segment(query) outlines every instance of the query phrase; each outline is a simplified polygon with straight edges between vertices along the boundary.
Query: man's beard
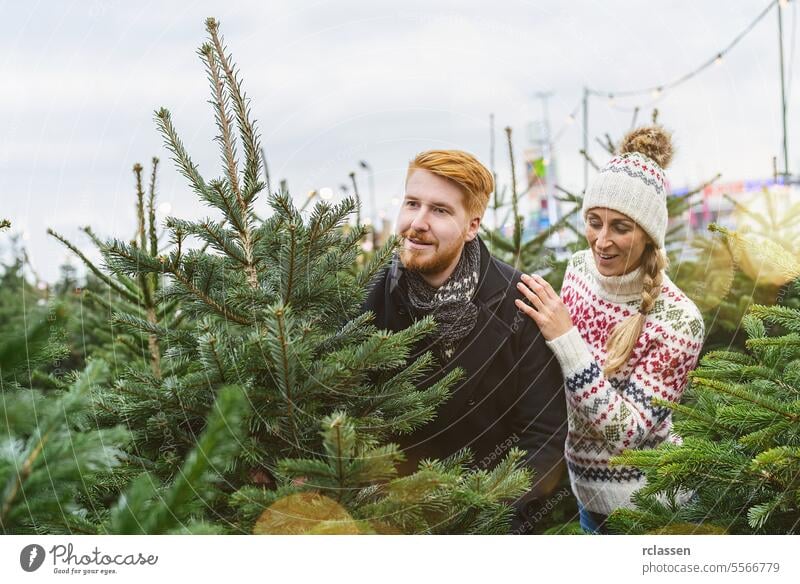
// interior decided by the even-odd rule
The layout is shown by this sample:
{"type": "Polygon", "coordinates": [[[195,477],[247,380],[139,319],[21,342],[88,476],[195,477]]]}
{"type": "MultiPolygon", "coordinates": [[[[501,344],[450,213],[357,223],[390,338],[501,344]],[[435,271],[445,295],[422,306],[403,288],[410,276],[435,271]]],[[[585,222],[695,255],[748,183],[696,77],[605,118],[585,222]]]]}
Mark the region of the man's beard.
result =
{"type": "Polygon", "coordinates": [[[445,248],[439,248],[439,242],[434,239],[426,237],[411,229],[410,229],[400,234],[407,239],[413,238],[423,243],[429,243],[433,245],[433,249],[420,250],[401,248],[399,253],[401,261],[405,269],[423,274],[436,274],[448,268],[462,252],[465,243],[463,239],[455,241],[451,247],[445,248]]]}

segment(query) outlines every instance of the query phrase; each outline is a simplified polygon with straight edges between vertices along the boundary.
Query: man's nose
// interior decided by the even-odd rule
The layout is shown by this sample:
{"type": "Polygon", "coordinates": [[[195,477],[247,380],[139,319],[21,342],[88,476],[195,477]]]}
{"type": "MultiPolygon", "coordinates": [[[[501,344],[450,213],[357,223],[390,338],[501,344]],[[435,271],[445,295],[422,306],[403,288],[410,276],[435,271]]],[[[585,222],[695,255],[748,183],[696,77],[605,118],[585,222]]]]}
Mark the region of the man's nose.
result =
{"type": "Polygon", "coordinates": [[[429,228],[427,217],[427,212],[424,208],[420,208],[415,214],[411,224],[411,228],[416,231],[427,231],[429,228]]]}

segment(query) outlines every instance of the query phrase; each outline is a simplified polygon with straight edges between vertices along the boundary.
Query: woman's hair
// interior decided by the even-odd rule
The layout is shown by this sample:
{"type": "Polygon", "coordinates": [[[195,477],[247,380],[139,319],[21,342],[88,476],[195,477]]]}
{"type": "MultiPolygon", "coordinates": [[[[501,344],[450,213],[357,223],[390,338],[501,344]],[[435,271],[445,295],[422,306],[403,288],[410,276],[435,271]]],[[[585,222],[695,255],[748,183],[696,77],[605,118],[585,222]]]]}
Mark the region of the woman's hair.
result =
{"type": "Polygon", "coordinates": [[[606,359],[603,371],[606,376],[611,375],[622,367],[627,361],[642,331],[646,315],[652,307],[660,293],[663,280],[663,275],[668,265],[668,259],[663,249],[656,247],[651,240],[646,246],[643,253],[641,265],[644,275],[643,280],[642,301],[639,311],[616,325],[610,335],[606,343],[606,359]]]}

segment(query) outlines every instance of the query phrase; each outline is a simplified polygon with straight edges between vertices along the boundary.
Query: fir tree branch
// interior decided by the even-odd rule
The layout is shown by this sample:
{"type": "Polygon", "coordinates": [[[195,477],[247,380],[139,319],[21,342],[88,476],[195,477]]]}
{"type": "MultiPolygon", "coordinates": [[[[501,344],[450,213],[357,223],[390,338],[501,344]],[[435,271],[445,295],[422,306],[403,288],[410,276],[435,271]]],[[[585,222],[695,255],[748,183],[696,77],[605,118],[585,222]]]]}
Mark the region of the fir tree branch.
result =
{"type": "MultiPolygon", "coordinates": [[[[142,184],[142,166],[137,163],[133,168],[136,178],[136,189],[137,201],[136,205],[138,225],[137,231],[139,239],[139,246],[143,253],[147,253],[148,245],[144,208],[144,192],[142,184]]],[[[157,321],[153,296],[157,275],[141,272],[137,274],[147,320],[155,325],[157,321]]],[[[151,334],[148,337],[148,345],[150,356],[150,364],[154,375],[157,379],[161,379],[160,354],[160,349],[157,337],[151,334]]],[[[154,184],[155,174],[153,174],[152,184],[154,184]]],[[[152,189],[151,191],[151,211],[152,209],[152,189]]],[[[152,230],[152,216],[151,218],[151,232],[152,230]]],[[[153,246],[151,244],[151,257],[153,246]]]]}
{"type": "Polygon", "coordinates": [[[37,460],[50,436],[50,431],[46,431],[44,435],[39,438],[35,447],[26,458],[19,472],[15,473],[12,479],[12,485],[7,485],[4,490],[6,494],[0,512],[0,527],[5,533],[4,519],[8,514],[23,484],[31,474],[35,461],[37,460]]]}
{"type": "Polygon", "coordinates": [[[748,313],[762,320],[779,325],[792,332],[800,333],[800,311],[784,306],[768,306],[753,304],[748,309],[748,313]]]}
{"type": "Polygon", "coordinates": [[[295,447],[299,447],[297,429],[297,425],[294,413],[294,407],[292,391],[293,380],[290,376],[290,360],[288,352],[288,344],[285,316],[285,309],[279,308],[274,311],[278,326],[278,339],[280,348],[281,372],[283,375],[283,385],[286,398],[287,414],[295,447]]]}
{"type": "Polygon", "coordinates": [[[285,285],[283,302],[287,304],[291,302],[294,282],[294,277],[296,257],[297,237],[297,229],[295,223],[289,223],[287,227],[289,231],[289,243],[288,258],[289,264],[286,270],[288,275],[286,284],[285,285]]]}
{"type": "Polygon", "coordinates": [[[125,288],[121,286],[114,280],[109,277],[92,263],[83,253],[68,240],[49,227],[47,233],[57,239],[71,251],[81,259],[88,269],[113,290],[129,301],[138,305],[141,301],[139,297],[135,295],[125,288]]]}
{"type": "Polygon", "coordinates": [[[246,270],[249,284],[254,289],[258,288],[258,278],[254,263],[254,245],[250,214],[250,206],[257,191],[258,176],[260,168],[259,147],[254,124],[250,119],[245,97],[241,90],[241,86],[218,33],[218,24],[212,17],[206,20],[206,27],[211,39],[216,56],[208,44],[203,45],[218,106],[218,122],[222,131],[222,141],[232,189],[237,199],[244,221],[244,229],[240,231],[241,240],[247,262],[246,270]],[[224,96],[222,85],[216,65],[218,61],[222,68],[227,85],[228,94],[232,99],[238,127],[245,152],[244,182],[247,198],[242,195],[238,183],[234,145],[230,125],[230,119],[225,107],[227,101],[224,96]]]}
{"type": "Polygon", "coordinates": [[[173,160],[178,166],[180,171],[189,181],[194,191],[204,200],[209,200],[210,198],[206,184],[195,165],[189,156],[173,125],[170,112],[166,108],[162,108],[155,113],[156,123],[159,130],[165,140],[166,146],[173,155],[173,160]]]}
{"type": "MultiPolygon", "coordinates": [[[[152,157],[152,169],[149,189],[148,206],[148,218],[150,249],[150,255],[154,257],[158,256],[158,240],[156,228],[155,193],[157,169],[159,162],[158,157],[152,157]]],[[[156,290],[157,288],[158,280],[155,278],[156,290]]]]}
{"type": "Polygon", "coordinates": [[[225,94],[223,82],[220,76],[218,65],[212,45],[206,43],[200,48],[199,53],[206,66],[207,72],[213,95],[213,103],[217,125],[220,131],[217,138],[221,145],[223,163],[231,189],[239,203],[240,208],[244,211],[246,207],[240,190],[236,157],[236,145],[231,131],[232,117],[228,110],[228,100],[225,94]]]}
{"type": "Polygon", "coordinates": [[[208,219],[198,223],[183,221],[171,218],[169,224],[173,227],[179,224],[183,230],[188,235],[195,235],[202,239],[208,244],[212,244],[215,248],[240,264],[244,267],[248,267],[248,261],[244,255],[242,250],[235,247],[236,243],[231,239],[221,223],[215,223],[208,219]]]}
{"type": "Polygon", "coordinates": [[[333,434],[333,442],[335,450],[335,463],[336,475],[338,486],[336,497],[337,501],[341,502],[345,488],[345,476],[343,456],[343,452],[344,448],[342,440],[342,430],[341,426],[342,422],[341,418],[332,421],[330,425],[330,429],[333,434]]]}
{"type": "Polygon", "coordinates": [[[242,325],[248,325],[253,324],[248,319],[230,312],[222,305],[200,290],[189,280],[186,277],[181,271],[170,266],[166,270],[174,276],[177,281],[192,294],[209,306],[226,319],[242,325]]]}
{"type": "Polygon", "coordinates": [[[91,240],[94,245],[101,251],[105,248],[106,244],[94,233],[91,227],[87,225],[80,228],[91,240]]]}
{"type": "Polygon", "coordinates": [[[772,337],[752,338],[745,340],[745,346],[749,349],[758,348],[781,347],[787,348],[790,347],[800,347],[800,337],[796,334],[792,334],[781,337],[772,337]]]}
{"type": "Polygon", "coordinates": [[[511,170],[511,175],[512,183],[511,188],[512,208],[512,212],[514,220],[513,224],[514,228],[513,234],[514,256],[515,261],[518,261],[521,247],[522,227],[521,217],[518,210],[518,195],[517,190],[515,165],[511,127],[506,127],[505,130],[507,137],[507,141],[511,170]]]}
{"type": "Polygon", "coordinates": [[[243,92],[235,70],[219,35],[218,22],[210,17],[206,22],[206,27],[216,52],[216,56],[223,70],[229,94],[232,100],[243,147],[245,152],[245,159],[244,178],[245,190],[248,194],[247,204],[252,203],[252,198],[256,193],[256,188],[260,167],[260,149],[255,127],[255,122],[250,120],[246,97],[243,92]]]}
{"type": "Polygon", "coordinates": [[[715,417],[705,414],[695,407],[688,406],[680,403],[667,400],[657,399],[653,399],[652,402],[654,406],[666,408],[670,409],[696,421],[702,422],[707,425],[712,430],[723,429],[730,434],[734,433],[736,429],[722,423],[722,422],[715,417]]]}
{"type": "Polygon", "coordinates": [[[742,388],[720,382],[716,380],[694,377],[692,379],[696,385],[703,387],[753,403],[782,417],[795,423],[800,420],[800,415],[781,409],[774,403],[742,388]]]}
{"type": "Polygon", "coordinates": [[[147,249],[147,244],[145,228],[144,203],[144,192],[142,184],[142,172],[143,168],[141,164],[137,163],[133,167],[136,185],[136,203],[137,225],[137,236],[139,239],[139,247],[146,252],[147,249]]]}

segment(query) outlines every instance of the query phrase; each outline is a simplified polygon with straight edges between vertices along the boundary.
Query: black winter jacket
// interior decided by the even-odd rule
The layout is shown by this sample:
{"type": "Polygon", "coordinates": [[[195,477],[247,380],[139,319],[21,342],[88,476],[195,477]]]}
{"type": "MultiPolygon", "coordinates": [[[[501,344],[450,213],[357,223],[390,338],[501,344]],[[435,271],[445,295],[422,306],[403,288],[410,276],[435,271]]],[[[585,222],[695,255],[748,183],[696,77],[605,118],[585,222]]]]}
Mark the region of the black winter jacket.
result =
{"type": "MultiPolygon", "coordinates": [[[[514,523],[530,522],[526,512],[553,492],[563,474],[563,453],[567,430],[566,404],[561,369],[534,321],[518,310],[513,300],[523,297],[515,287],[522,273],[492,256],[480,238],[480,278],[473,302],[478,305],[479,311],[474,329],[456,348],[451,360],[423,385],[428,386],[456,367],[461,367],[465,373],[449,398],[439,409],[435,419],[409,436],[397,437],[408,458],[402,471],[412,472],[421,458],[444,458],[465,447],[471,447],[476,468],[491,468],[501,461],[512,446],[527,451],[526,463],[535,472],[531,491],[517,503],[518,515],[514,523]]],[[[400,285],[404,272],[401,264],[397,260],[374,280],[363,308],[375,313],[375,325],[380,329],[398,331],[410,326],[414,317],[400,285]]],[[[417,349],[417,353],[428,348],[422,343],[417,349]]]]}

